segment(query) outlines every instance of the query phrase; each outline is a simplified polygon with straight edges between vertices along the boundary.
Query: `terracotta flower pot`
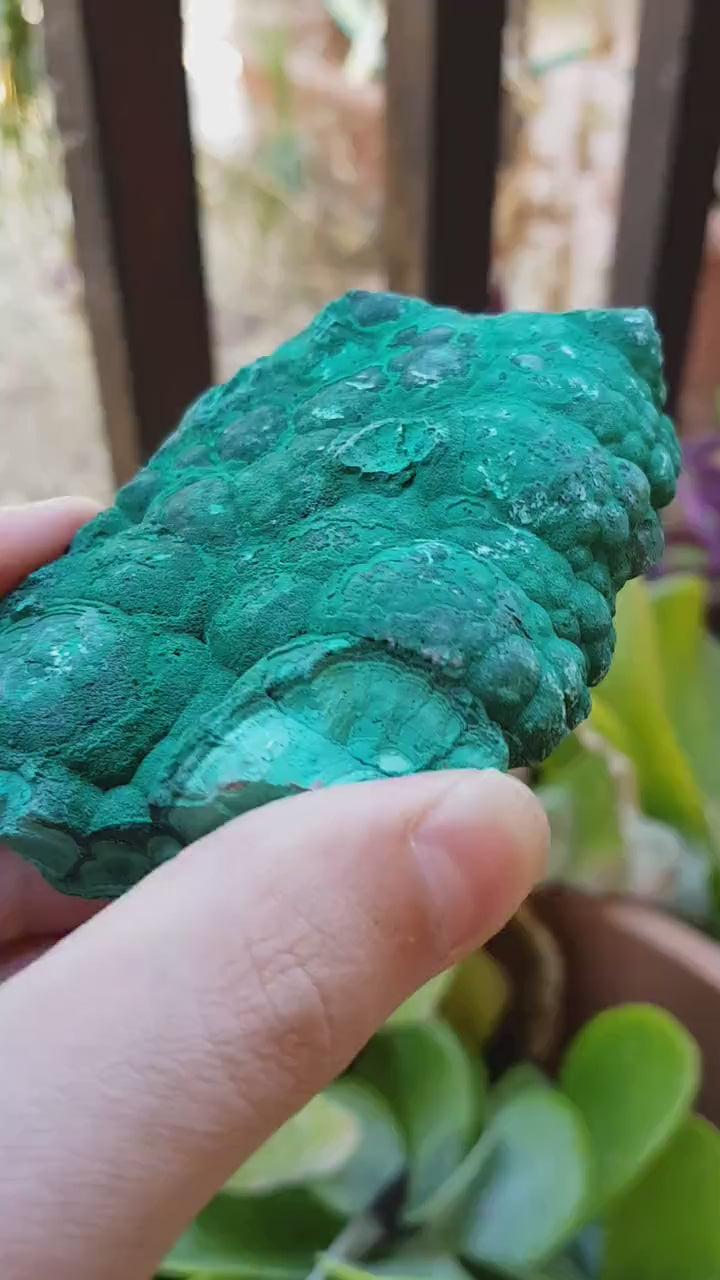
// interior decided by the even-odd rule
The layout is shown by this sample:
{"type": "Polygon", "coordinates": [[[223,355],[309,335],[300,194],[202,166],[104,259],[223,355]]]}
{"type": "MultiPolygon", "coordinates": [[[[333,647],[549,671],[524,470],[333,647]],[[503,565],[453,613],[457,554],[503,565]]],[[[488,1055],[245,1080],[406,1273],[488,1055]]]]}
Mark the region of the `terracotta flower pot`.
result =
{"type": "Polygon", "coordinates": [[[562,1004],[562,1037],[565,1041],[587,1020],[602,1009],[628,1002],[648,1002],[661,1006],[678,1018],[698,1041],[703,1055],[703,1081],[698,1110],[720,1127],[720,945],[693,928],[646,905],[624,898],[598,897],[571,890],[554,888],[541,891],[533,900],[534,911],[557,939],[563,954],[565,971],[562,1004]]]}

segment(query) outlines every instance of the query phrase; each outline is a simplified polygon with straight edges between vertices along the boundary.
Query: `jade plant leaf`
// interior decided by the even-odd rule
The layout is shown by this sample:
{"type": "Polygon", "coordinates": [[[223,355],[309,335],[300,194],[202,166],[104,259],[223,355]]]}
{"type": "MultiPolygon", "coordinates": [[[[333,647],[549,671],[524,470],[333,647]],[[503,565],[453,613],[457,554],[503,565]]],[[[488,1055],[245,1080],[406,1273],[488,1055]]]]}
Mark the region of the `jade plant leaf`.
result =
{"type": "Polygon", "coordinates": [[[462,1238],[462,1254],[473,1262],[505,1268],[527,1268],[538,1265],[561,1246],[579,1224],[587,1201],[591,1174],[589,1143],[582,1121],[568,1099],[548,1087],[520,1092],[495,1114],[482,1141],[488,1144],[489,1158],[479,1182],[477,1199],[466,1220],[462,1238]]]}
{"type": "Polygon", "coordinates": [[[585,1270],[581,1270],[571,1259],[561,1258],[548,1263],[541,1271],[536,1271],[531,1274],[525,1273],[527,1280],[588,1280],[588,1274],[585,1270]]]}
{"type": "Polygon", "coordinates": [[[603,1208],[634,1183],[687,1117],[699,1086],[700,1060],[696,1042],[672,1016],[655,1006],[627,1005],[600,1013],[580,1030],[568,1049],[560,1071],[560,1086],[584,1117],[591,1137],[594,1155],[593,1210],[603,1208]]]}
{"type": "Polygon", "coordinates": [[[355,1154],[362,1141],[362,1130],[356,1115],[335,1096],[321,1093],[314,1098],[263,1145],[233,1176],[224,1187],[228,1194],[252,1195],[260,1194],[338,1174],[355,1154]]]}
{"type": "Polygon", "coordinates": [[[453,1028],[471,1053],[477,1054],[479,1048],[489,1040],[501,1021],[509,1005],[511,997],[510,982],[501,965],[485,950],[477,950],[454,969],[452,981],[449,985],[442,1000],[441,1011],[443,1017],[453,1028]]]}
{"type": "Polygon", "coordinates": [[[497,1269],[512,1275],[536,1268],[558,1250],[580,1225],[591,1185],[592,1163],[589,1137],[581,1115],[565,1095],[547,1086],[525,1088],[510,1098],[494,1114],[477,1144],[425,1208],[427,1238],[453,1245],[470,1264],[497,1269]]]}
{"type": "Polygon", "coordinates": [[[559,1260],[575,1267],[583,1277],[591,1277],[595,1280],[599,1280],[602,1269],[605,1251],[605,1231],[604,1220],[587,1221],[569,1244],[559,1260]]]}
{"type": "MultiPolygon", "coordinates": [[[[708,858],[708,843],[686,836],[676,827],[647,816],[640,807],[635,763],[618,749],[617,724],[606,715],[607,709],[595,699],[589,723],[573,735],[576,748],[573,754],[561,749],[543,768],[539,794],[549,818],[552,836],[549,877],[590,889],[636,895],[656,903],[707,928],[716,915],[712,860],[708,858]]],[[[711,805],[705,807],[710,835],[711,805]]]]}
{"type": "Polygon", "coordinates": [[[470,1276],[457,1259],[449,1255],[431,1254],[419,1254],[411,1245],[399,1251],[389,1260],[377,1265],[378,1275],[398,1278],[409,1274],[418,1280],[470,1280],[470,1276]]]}
{"type": "Polygon", "coordinates": [[[398,1025],[402,1023],[423,1022],[434,1016],[448,991],[454,984],[456,973],[455,968],[451,968],[437,975],[424,985],[401,1005],[394,1012],[388,1020],[389,1024],[398,1025]]]}
{"type": "Polygon", "coordinates": [[[510,1068],[504,1073],[493,1087],[489,1096],[490,1109],[495,1112],[505,1105],[516,1096],[528,1090],[551,1086],[550,1081],[539,1067],[529,1062],[521,1062],[510,1068]]]}
{"type": "MultiPolygon", "coordinates": [[[[110,508],[77,533],[67,555],[36,572],[0,606],[0,835],[64,892],[89,897],[116,896],[191,841],[259,804],[312,787],[453,767],[502,768],[540,762],[589,712],[590,692],[612,661],[614,596],[626,581],[657,561],[663,544],[658,512],[673,496],[681,453],[665,409],[660,340],[650,313],[642,310],[472,316],[396,295],[353,292],[324,308],[307,329],[190,406],[179,427],[110,508]]],[[[672,757],[645,773],[644,786],[659,805],[681,766],[672,757]]],[[[672,738],[657,717],[642,730],[642,746],[672,738]]],[[[698,819],[686,785],[677,811],[690,824],[698,819]]]]}
{"type": "Polygon", "coordinates": [[[541,768],[539,793],[550,822],[552,838],[550,878],[562,877],[575,883],[605,884],[627,860],[628,809],[638,810],[636,771],[628,757],[629,743],[622,723],[608,705],[595,693],[587,723],[566,740],[541,768]]]}
{"type": "Polygon", "coordinates": [[[610,717],[606,717],[605,728],[608,738],[622,753],[630,755],[636,768],[643,809],[648,815],[675,826],[691,836],[702,839],[708,835],[704,798],[696,776],[676,734],[667,705],[660,644],[655,615],[646,585],[640,580],[628,584],[618,596],[616,615],[617,642],[612,667],[592,699],[600,708],[607,707],[622,727],[620,740],[615,738],[610,717]]]}
{"type": "MultiPolygon", "coordinates": [[[[322,1264],[322,1275],[325,1280],[373,1280],[373,1276],[377,1277],[377,1271],[373,1272],[345,1262],[329,1259],[322,1264]]],[[[408,1273],[406,1280],[412,1280],[408,1273]]]]}
{"type": "Polygon", "coordinates": [[[457,1260],[449,1256],[419,1255],[404,1251],[399,1253],[391,1260],[369,1265],[367,1270],[343,1263],[330,1260],[325,1265],[324,1280],[374,1280],[378,1277],[394,1277],[394,1280],[471,1280],[469,1273],[463,1268],[457,1260]]]}
{"type": "Polygon", "coordinates": [[[715,1280],[720,1274],[720,1133],[703,1118],[692,1117],[687,1119],[637,1185],[613,1207],[607,1219],[606,1254],[602,1280],[715,1280]]]}
{"type": "Polygon", "coordinates": [[[159,1274],[172,1280],[192,1280],[199,1273],[207,1280],[304,1280],[313,1267],[317,1255],[328,1248],[341,1230],[343,1221],[303,1189],[295,1188],[266,1196],[240,1197],[222,1193],[215,1197],[180,1238],[164,1261],[159,1274]]]}
{"type": "Polygon", "coordinates": [[[705,795],[714,842],[720,853],[720,770],[717,763],[720,756],[720,643],[708,633],[706,624],[707,584],[703,579],[686,575],[678,575],[655,581],[648,588],[655,617],[668,711],[679,742],[705,795]]]}
{"type": "Polygon", "coordinates": [[[620,595],[617,616],[617,655],[612,674],[594,693],[591,716],[542,766],[539,793],[550,819],[553,841],[550,875],[573,883],[644,896],[707,926],[716,914],[711,853],[720,858],[720,772],[716,766],[720,743],[720,645],[706,629],[707,585],[691,575],[676,575],[653,582],[630,584],[620,595]]]}
{"type": "Polygon", "coordinates": [[[350,1218],[368,1208],[378,1195],[401,1176],[406,1166],[407,1158],[405,1139],[389,1103],[375,1087],[361,1078],[345,1077],[329,1087],[325,1096],[355,1118],[359,1131],[359,1139],[347,1162],[311,1184],[315,1195],[333,1210],[350,1218]]]}
{"type": "Polygon", "coordinates": [[[581,749],[576,757],[562,768],[541,775],[545,780],[537,791],[550,823],[552,842],[550,875],[554,879],[559,877],[581,883],[589,878],[596,882],[622,863],[625,847],[620,800],[616,783],[609,770],[606,760],[596,753],[581,749]]]}
{"type": "Polygon", "coordinates": [[[405,1137],[408,1156],[408,1186],[406,1209],[409,1216],[416,1216],[423,1205],[459,1164],[478,1136],[486,1107],[485,1083],[480,1064],[472,1059],[450,1027],[441,1021],[385,1028],[374,1037],[356,1064],[355,1071],[378,1088],[391,1105],[405,1137]]]}

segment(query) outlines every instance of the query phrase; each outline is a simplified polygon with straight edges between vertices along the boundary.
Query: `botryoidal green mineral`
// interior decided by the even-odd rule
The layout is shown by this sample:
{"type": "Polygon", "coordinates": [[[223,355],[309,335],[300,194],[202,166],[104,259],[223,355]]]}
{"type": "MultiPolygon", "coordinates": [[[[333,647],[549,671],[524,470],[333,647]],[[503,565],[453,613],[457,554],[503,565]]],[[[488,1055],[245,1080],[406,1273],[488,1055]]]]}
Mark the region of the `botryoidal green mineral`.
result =
{"type": "Polygon", "coordinates": [[[680,453],[664,404],[660,344],[651,316],[643,310],[469,316],[394,295],[353,292],[323,310],[304,332],[199,399],[146,468],[118,494],[116,504],[77,534],[67,555],[33,575],[0,606],[0,835],[60,889],[87,897],[116,896],[184,845],[246,809],[302,789],[440,768],[516,766],[542,760],[589,711],[589,687],[606,673],[612,656],[614,600],[619,587],[657,560],[663,544],[657,511],[673,497],[680,453]]]}

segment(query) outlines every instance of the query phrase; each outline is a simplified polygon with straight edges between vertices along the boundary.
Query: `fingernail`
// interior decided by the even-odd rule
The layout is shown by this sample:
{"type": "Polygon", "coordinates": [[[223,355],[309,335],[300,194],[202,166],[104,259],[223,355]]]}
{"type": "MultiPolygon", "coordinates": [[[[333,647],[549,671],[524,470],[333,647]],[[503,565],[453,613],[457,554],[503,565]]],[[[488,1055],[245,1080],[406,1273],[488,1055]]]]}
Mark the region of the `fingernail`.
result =
{"type": "Polygon", "coordinates": [[[411,844],[428,893],[428,910],[436,935],[439,954],[450,964],[482,944],[505,924],[543,873],[549,844],[548,824],[541,806],[530,790],[517,779],[492,770],[461,772],[439,797],[413,833],[411,844]]]}

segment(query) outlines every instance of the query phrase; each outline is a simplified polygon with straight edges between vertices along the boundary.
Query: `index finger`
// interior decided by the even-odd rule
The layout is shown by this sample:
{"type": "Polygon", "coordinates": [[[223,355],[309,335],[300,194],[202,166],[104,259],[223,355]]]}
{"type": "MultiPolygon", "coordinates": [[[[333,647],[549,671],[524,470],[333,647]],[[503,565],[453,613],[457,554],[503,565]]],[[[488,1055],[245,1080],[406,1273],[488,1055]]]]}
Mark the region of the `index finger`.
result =
{"type": "Polygon", "coordinates": [[[62,497],[28,505],[0,509],[0,597],[18,585],[30,572],[63,553],[77,530],[100,511],[100,505],[89,499],[78,497],[62,497]]]}
{"type": "Polygon", "coordinates": [[[17,1280],[148,1277],[185,1226],[251,1152],[354,1058],[373,1032],[411,992],[496,932],[518,906],[542,871],[548,828],[540,803],[516,780],[493,772],[467,770],[336,786],[269,804],[236,819],[157,869],[135,888],[0,988],[0,1249],[3,1275],[17,1280]]]}

